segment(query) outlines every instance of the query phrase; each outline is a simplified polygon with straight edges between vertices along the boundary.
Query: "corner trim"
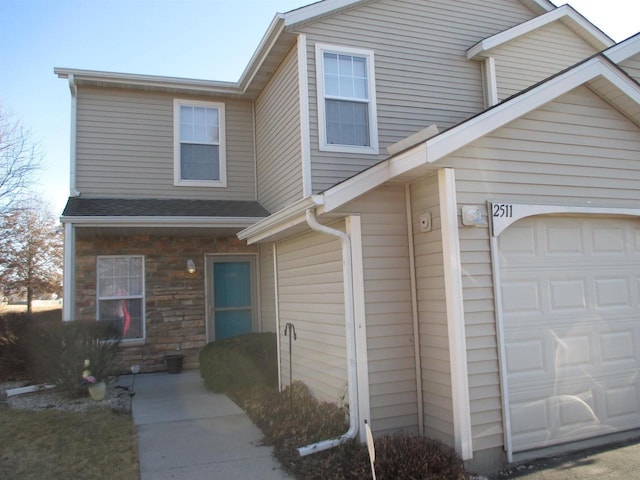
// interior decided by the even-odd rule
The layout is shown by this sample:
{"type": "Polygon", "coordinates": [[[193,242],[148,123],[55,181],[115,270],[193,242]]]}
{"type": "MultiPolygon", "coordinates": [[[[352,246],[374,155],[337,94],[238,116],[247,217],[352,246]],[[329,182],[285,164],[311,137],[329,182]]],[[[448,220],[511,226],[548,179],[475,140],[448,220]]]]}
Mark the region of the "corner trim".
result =
{"type": "Polygon", "coordinates": [[[470,400],[469,393],[463,296],[461,256],[458,228],[458,221],[455,176],[454,170],[450,168],[446,168],[438,170],[438,178],[444,267],[445,295],[449,341],[449,347],[453,412],[454,436],[455,447],[465,461],[473,458],[470,400]]]}

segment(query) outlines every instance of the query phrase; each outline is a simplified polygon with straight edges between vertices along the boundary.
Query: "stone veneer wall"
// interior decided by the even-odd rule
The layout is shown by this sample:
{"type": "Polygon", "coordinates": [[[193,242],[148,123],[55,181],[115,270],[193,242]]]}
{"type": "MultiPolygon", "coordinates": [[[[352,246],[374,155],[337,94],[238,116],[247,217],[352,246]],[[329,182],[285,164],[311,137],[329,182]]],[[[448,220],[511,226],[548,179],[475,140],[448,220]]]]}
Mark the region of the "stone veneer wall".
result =
{"type": "Polygon", "coordinates": [[[96,320],[96,264],[98,255],[143,255],[145,259],[146,329],[146,340],[129,345],[123,344],[121,348],[123,368],[127,371],[131,365],[140,365],[143,372],[164,371],[166,367],[163,356],[175,352],[178,345],[185,356],[184,369],[198,367],[198,352],[206,344],[205,289],[204,254],[223,253],[255,253],[257,248],[248,245],[234,237],[180,237],[141,235],[127,237],[100,235],[85,236],[80,231],[76,240],[76,299],[75,320],[96,320]],[[186,270],[187,259],[194,259],[197,271],[191,275],[186,270]]]}

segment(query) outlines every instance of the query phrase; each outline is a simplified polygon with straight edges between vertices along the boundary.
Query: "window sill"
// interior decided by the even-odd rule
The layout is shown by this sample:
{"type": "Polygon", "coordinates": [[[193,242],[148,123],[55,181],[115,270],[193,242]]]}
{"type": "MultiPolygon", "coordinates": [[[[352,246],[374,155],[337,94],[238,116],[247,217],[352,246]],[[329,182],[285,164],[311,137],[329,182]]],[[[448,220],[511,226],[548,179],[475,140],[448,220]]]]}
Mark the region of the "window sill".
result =
{"type": "Polygon", "coordinates": [[[324,144],[319,146],[319,150],[326,152],[347,153],[356,154],[375,155],[379,155],[379,149],[375,147],[363,147],[343,145],[324,144]]]}
{"type": "Polygon", "coordinates": [[[142,339],[122,339],[119,346],[124,347],[131,347],[142,346],[146,345],[146,339],[142,338],[142,339]]]}
{"type": "Polygon", "coordinates": [[[226,181],[217,181],[195,180],[179,180],[174,182],[174,186],[181,187],[189,187],[226,188],[227,184],[226,181]]]}

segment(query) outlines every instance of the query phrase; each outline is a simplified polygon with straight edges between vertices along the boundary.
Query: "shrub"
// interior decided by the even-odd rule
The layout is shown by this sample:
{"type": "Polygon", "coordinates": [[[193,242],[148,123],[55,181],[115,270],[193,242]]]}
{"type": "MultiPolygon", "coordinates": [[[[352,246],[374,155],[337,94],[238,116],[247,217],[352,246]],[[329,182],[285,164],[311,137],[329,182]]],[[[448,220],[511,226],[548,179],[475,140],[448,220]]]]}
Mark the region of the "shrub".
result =
{"type": "Polygon", "coordinates": [[[31,320],[25,313],[8,313],[0,316],[0,376],[4,379],[17,379],[25,376],[28,368],[28,359],[27,338],[31,320]]]}
{"type": "Polygon", "coordinates": [[[209,343],[200,351],[199,358],[201,375],[207,388],[215,392],[225,392],[229,393],[254,386],[275,386],[277,382],[277,362],[276,339],[274,333],[253,333],[229,338],[209,343]]]}
{"type": "MultiPolygon", "coordinates": [[[[245,393],[241,405],[265,435],[264,443],[274,445],[274,454],[286,470],[303,480],[355,480],[372,478],[367,447],[356,440],[346,442],[338,447],[304,457],[299,456],[297,448],[320,441],[341,436],[348,428],[344,409],[334,404],[318,401],[311,396],[306,386],[300,382],[295,382],[280,393],[275,388],[258,388],[245,393]]],[[[462,480],[467,478],[463,463],[454,450],[435,440],[405,433],[399,433],[380,437],[375,440],[376,452],[376,475],[379,480],[462,480]]]]}
{"type": "Polygon", "coordinates": [[[85,360],[89,360],[91,373],[97,380],[105,380],[118,371],[117,358],[117,350],[120,339],[119,333],[108,322],[86,321],[74,321],[39,325],[29,337],[29,344],[30,370],[32,380],[40,382],[53,383],[70,396],[78,396],[86,391],[81,383],[85,360]]]}
{"type": "Polygon", "coordinates": [[[402,432],[381,437],[375,441],[376,451],[376,460],[375,464],[377,476],[380,480],[392,479],[401,480],[421,479],[426,480],[464,480],[468,478],[463,462],[453,449],[436,440],[402,432]]]}

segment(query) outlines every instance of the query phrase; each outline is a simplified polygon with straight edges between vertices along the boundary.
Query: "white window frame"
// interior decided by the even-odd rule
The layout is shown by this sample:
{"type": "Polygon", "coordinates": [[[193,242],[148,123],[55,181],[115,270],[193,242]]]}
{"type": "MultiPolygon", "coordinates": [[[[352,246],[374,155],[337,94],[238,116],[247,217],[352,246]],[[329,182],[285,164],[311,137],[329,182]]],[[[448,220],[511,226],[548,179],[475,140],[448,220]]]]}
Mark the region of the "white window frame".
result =
{"type": "Polygon", "coordinates": [[[101,322],[100,315],[100,301],[141,299],[141,308],[142,336],[139,338],[132,338],[128,339],[122,338],[123,343],[144,341],[146,338],[146,289],[145,266],[145,259],[144,255],[98,255],[96,261],[96,320],[101,322]],[[100,289],[99,264],[101,259],[112,259],[114,258],[140,258],[142,265],[142,290],[140,295],[112,296],[100,296],[100,289]]]}
{"type": "Polygon", "coordinates": [[[199,101],[186,99],[174,99],[173,104],[174,165],[174,186],[202,187],[227,187],[226,156],[225,104],[220,102],[199,101]],[[219,115],[219,180],[186,180],[182,179],[181,170],[181,151],[180,128],[181,123],[180,110],[182,106],[214,108],[218,109],[219,115]]]}
{"type": "Polygon", "coordinates": [[[372,50],[318,43],[315,45],[316,65],[317,97],[318,123],[319,151],[364,154],[379,154],[377,119],[376,93],[375,78],[374,51],[372,50]],[[361,146],[328,144],[326,136],[325,88],[324,83],[324,53],[344,54],[366,58],[367,70],[369,136],[370,146],[361,146]]]}

